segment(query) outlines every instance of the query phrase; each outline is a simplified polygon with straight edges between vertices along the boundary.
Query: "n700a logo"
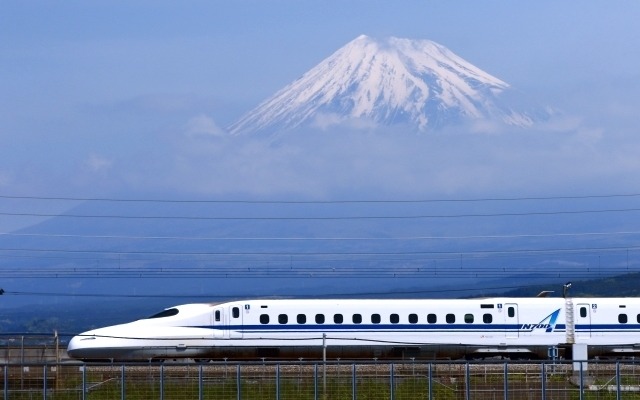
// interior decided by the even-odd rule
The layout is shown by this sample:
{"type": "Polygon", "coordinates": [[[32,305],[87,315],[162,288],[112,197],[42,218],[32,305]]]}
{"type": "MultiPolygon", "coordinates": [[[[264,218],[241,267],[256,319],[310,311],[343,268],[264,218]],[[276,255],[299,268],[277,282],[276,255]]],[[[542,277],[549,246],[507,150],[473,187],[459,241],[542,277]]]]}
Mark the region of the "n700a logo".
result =
{"type": "Polygon", "coordinates": [[[556,323],[560,310],[561,309],[557,309],[542,320],[540,322],[532,324],[522,324],[519,330],[526,331],[532,331],[540,329],[544,329],[547,332],[551,332],[555,329],[556,323]]]}

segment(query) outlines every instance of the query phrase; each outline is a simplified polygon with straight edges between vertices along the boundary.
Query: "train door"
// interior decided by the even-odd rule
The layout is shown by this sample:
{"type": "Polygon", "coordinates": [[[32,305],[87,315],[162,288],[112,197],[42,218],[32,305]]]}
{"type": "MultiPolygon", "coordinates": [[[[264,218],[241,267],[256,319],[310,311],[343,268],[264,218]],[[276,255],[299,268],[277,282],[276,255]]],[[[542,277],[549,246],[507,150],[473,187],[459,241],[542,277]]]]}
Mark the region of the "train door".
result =
{"type": "Polygon", "coordinates": [[[515,303],[505,303],[503,312],[505,320],[505,330],[506,338],[518,338],[520,329],[518,313],[518,305],[515,303]]]}
{"type": "Polygon", "coordinates": [[[225,319],[225,313],[223,307],[215,307],[213,313],[213,318],[214,338],[223,338],[227,337],[227,333],[225,319]]]}
{"type": "Polygon", "coordinates": [[[241,311],[239,306],[231,306],[229,313],[230,317],[229,328],[230,338],[242,338],[243,334],[242,332],[243,326],[243,314],[241,311]]]}
{"type": "Polygon", "coordinates": [[[591,337],[591,308],[590,304],[584,303],[580,303],[576,305],[575,328],[576,338],[587,338],[591,337]]]}

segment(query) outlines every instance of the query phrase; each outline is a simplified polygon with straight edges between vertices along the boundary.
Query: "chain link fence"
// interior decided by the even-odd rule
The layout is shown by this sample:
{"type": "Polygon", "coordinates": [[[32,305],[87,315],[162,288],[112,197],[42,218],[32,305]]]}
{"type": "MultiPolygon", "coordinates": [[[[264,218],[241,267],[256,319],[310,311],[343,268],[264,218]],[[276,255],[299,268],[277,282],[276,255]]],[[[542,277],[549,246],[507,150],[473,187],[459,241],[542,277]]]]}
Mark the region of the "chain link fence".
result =
{"type": "Polygon", "coordinates": [[[316,363],[301,361],[295,362],[230,363],[134,363],[88,364],[72,362],[64,363],[2,364],[0,399],[173,399],[177,400],[210,399],[248,400],[313,399],[469,399],[477,400],[515,399],[640,399],[640,366],[633,361],[603,362],[590,362],[585,370],[574,371],[572,363],[550,362],[525,363],[509,361],[485,363],[453,362],[338,362],[316,363]]]}

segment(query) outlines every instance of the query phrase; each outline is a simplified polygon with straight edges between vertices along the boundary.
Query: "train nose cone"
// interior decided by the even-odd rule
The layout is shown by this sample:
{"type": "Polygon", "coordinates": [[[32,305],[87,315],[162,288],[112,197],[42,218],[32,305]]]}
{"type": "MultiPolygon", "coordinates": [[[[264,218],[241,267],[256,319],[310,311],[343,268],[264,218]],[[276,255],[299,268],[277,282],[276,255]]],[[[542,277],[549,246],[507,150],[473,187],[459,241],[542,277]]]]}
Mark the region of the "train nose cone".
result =
{"type": "Polygon", "coordinates": [[[68,346],[67,347],[67,354],[72,358],[81,358],[80,355],[82,353],[79,341],[79,337],[78,336],[74,336],[69,342],[68,346]]]}
{"type": "Polygon", "coordinates": [[[67,354],[72,358],[79,359],[83,359],[87,358],[90,354],[90,343],[96,339],[95,336],[82,334],[73,337],[70,341],[67,348],[67,354]]]}

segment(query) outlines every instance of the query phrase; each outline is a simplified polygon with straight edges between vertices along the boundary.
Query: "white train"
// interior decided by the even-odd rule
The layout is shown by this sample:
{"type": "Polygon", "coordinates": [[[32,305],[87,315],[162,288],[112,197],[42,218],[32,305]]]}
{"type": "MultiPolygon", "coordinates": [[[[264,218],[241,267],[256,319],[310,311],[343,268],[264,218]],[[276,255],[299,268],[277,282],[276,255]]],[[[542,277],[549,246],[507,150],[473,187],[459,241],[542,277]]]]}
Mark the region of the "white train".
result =
{"type": "Polygon", "coordinates": [[[70,357],[85,360],[140,360],[190,358],[206,360],[239,359],[320,359],[325,356],[329,359],[415,358],[422,359],[503,356],[511,358],[546,358],[551,350],[561,357],[584,359],[606,355],[632,355],[640,352],[640,298],[485,298],[457,300],[433,299],[423,300],[250,300],[211,304],[190,304],[173,307],[145,319],[85,332],[72,338],[67,350],[70,357]]]}

